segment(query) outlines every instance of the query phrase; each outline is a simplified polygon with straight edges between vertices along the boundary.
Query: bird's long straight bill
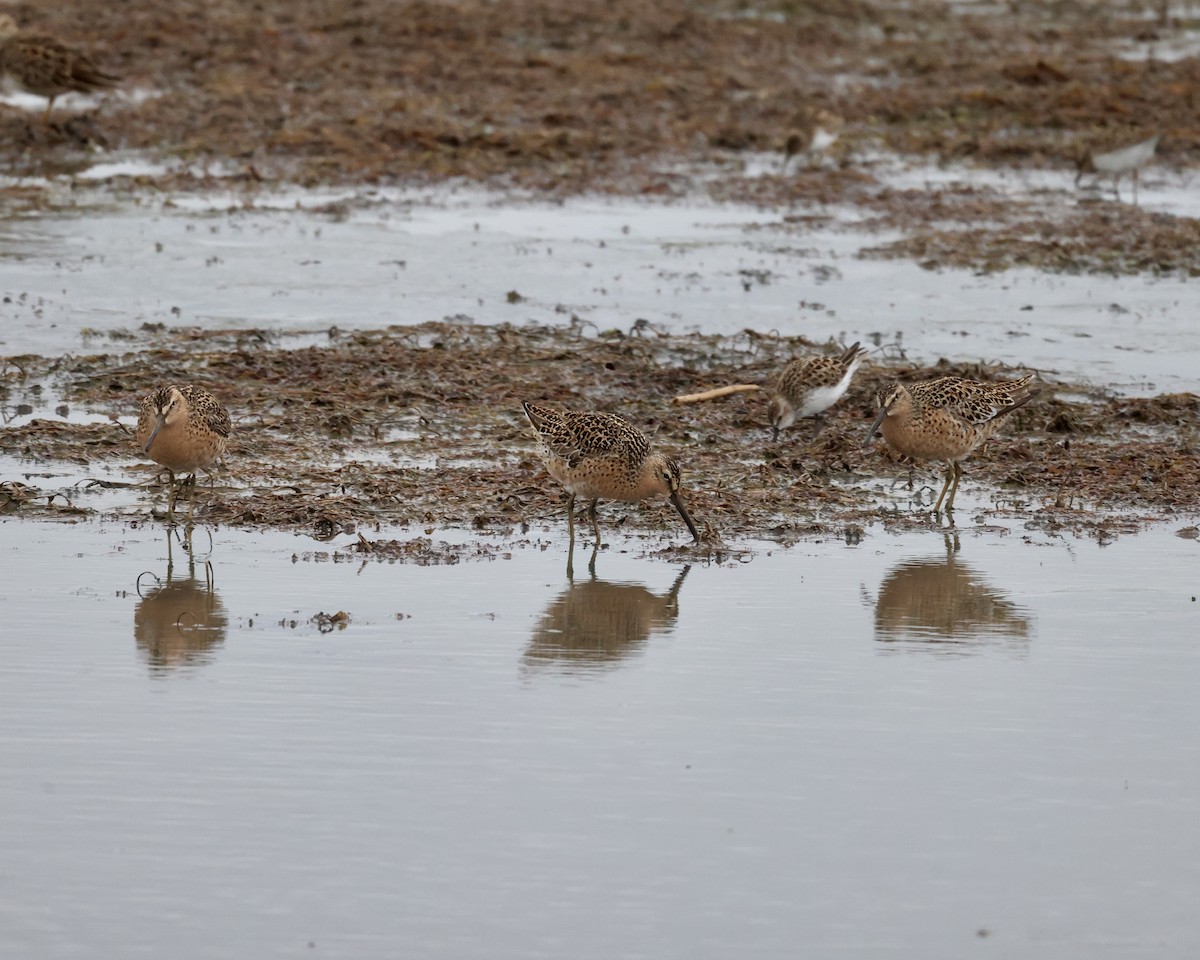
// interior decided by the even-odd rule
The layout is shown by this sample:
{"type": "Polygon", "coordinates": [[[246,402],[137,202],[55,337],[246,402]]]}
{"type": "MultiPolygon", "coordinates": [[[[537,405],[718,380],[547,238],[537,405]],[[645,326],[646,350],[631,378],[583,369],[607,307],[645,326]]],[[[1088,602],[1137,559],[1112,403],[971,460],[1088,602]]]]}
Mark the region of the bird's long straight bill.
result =
{"type": "Polygon", "coordinates": [[[678,492],[675,492],[670,495],[670,499],[684,521],[692,535],[696,543],[700,543],[701,537],[688,513],[678,492]]]}
{"type": "Polygon", "coordinates": [[[152,431],[143,448],[143,453],[149,453],[151,447],[158,433],[165,424],[165,418],[162,414],[158,414],[156,418],[156,422],[152,431]]]}
{"type": "Polygon", "coordinates": [[[877,431],[887,414],[887,409],[885,406],[881,411],[873,423],[863,444],[863,449],[869,448],[877,431]]]}

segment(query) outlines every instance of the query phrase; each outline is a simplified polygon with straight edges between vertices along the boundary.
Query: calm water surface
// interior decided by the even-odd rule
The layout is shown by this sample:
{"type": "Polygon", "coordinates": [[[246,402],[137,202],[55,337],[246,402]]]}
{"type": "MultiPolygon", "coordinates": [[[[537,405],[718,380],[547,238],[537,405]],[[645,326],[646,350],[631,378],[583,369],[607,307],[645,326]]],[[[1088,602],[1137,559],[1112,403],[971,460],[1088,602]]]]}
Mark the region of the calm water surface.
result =
{"type": "Polygon", "coordinates": [[[873,530],[855,547],[833,541],[758,553],[738,564],[681,566],[637,557],[645,544],[620,542],[568,582],[562,542],[514,548],[511,558],[432,567],[305,560],[330,546],[291,536],[220,530],[197,536],[212,571],[174,546],[170,581],[161,528],[0,523],[0,771],[0,955],[16,957],[962,957],[1189,957],[1199,948],[1200,668],[1197,543],[1161,529],[1108,544],[964,533],[959,551],[934,532],[897,537],[873,530]],[[311,618],[346,610],[345,630],[311,618]]]}

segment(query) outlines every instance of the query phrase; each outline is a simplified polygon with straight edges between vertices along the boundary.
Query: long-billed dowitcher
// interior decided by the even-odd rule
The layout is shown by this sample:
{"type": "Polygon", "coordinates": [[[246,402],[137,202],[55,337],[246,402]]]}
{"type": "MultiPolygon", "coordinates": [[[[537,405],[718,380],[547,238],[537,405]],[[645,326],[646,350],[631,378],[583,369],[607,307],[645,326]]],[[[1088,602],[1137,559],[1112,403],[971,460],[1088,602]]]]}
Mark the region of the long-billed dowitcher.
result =
{"type": "Polygon", "coordinates": [[[119,77],[101,70],[86,54],[47,35],[20,32],[12,16],[4,14],[0,16],[0,71],[27,92],[49,98],[42,120],[48,119],[54,101],[58,96],[72,92],[88,93],[110,88],[121,81],[119,77]]]}
{"type": "Polygon", "coordinates": [[[780,172],[784,174],[792,158],[798,155],[806,156],[810,161],[831,146],[837,139],[845,123],[842,117],[824,109],[810,107],[800,111],[791,125],[784,143],[784,158],[780,172]]]}
{"type": "Polygon", "coordinates": [[[868,352],[856,342],[837,357],[814,356],[795,359],[786,366],[773,385],[768,406],[768,419],[773,431],[772,442],[777,441],[781,430],[791,426],[796,419],[815,416],[832,406],[846,392],[857,368],[868,352]]]}
{"type": "Polygon", "coordinates": [[[167,514],[172,515],[176,498],[176,473],[187,473],[191,491],[188,516],[189,524],[193,515],[195,495],[195,475],[198,470],[211,468],[224,452],[231,432],[231,421],[226,409],[210,392],[196,386],[173,384],[159,387],[141,401],[135,439],[143,452],[168,470],[172,490],[167,514]]]}
{"type": "Polygon", "coordinates": [[[601,541],[595,507],[599,498],[635,502],[655,496],[668,496],[698,543],[700,536],[682,501],[680,465],[677,461],[660,453],[653,453],[646,437],[624,418],[610,413],[555,410],[524,401],[523,408],[539,443],[539,454],[549,472],[569,493],[567,506],[570,543],[574,542],[574,503],[577,495],[590,500],[588,512],[597,544],[601,541]]]}
{"type": "Polygon", "coordinates": [[[898,453],[916,460],[944,461],[948,464],[945,482],[933,510],[937,513],[949,489],[946,511],[951,511],[962,471],[961,461],[996,432],[1003,418],[1028,402],[1038,391],[1028,387],[1032,374],[1012,380],[985,383],[957,377],[945,377],[908,384],[896,384],[878,394],[880,410],[863,445],[869,447],[879,427],[888,446],[898,453]]]}
{"type": "Polygon", "coordinates": [[[1075,185],[1078,186],[1084,174],[1091,173],[1101,176],[1112,177],[1115,196],[1119,200],[1119,179],[1128,172],[1132,175],[1133,189],[1133,201],[1136,206],[1139,169],[1153,159],[1161,135],[1155,134],[1149,138],[1121,148],[1102,152],[1091,151],[1084,154],[1078,161],[1075,185]]]}

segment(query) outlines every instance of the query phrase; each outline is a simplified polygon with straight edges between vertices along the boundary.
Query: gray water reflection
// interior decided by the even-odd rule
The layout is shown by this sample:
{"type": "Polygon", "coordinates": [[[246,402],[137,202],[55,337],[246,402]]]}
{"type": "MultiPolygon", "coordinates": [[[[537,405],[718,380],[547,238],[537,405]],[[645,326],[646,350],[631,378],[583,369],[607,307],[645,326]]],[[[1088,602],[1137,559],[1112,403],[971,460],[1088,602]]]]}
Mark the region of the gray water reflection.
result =
{"type": "Polygon", "coordinates": [[[640,651],[651,636],[673,632],[679,612],[679,592],[691,567],[685,564],[665,594],[654,594],[642,584],[601,580],[596,576],[593,553],[588,580],[577,582],[569,575],[569,586],[549,604],[538,623],[522,659],[523,669],[530,672],[550,670],[563,673],[590,674],[614,667],[640,651]]]}
{"type": "Polygon", "coordinates": [[[192,531],[190,528],[179,547],[186,556],[187,574],[182,577],[176,575],[174,556],[176,533],[170,529],[167,536],[168,556],[165,578],[148,588],[144,585],[155,575],[143,573],[138,582],[139,599],[134,612],[134,635],[137,647],[145,658],[152,673],[166,673],[184,667],[209,663],[214,657],[216,648],[224,642],[228,625],[227,612],[214,587],[214,571],[211,561],[205,560],[202,565],[203,579],[197,576],[192,531]]]}
{"type": "Polygon", "coordinates": [[[906,648],[932,650],[942,653],[963,654],[979,651],[979,641],[1006,641],[1022,655],[1026,652],[1031,624],[1027,611],[991,585],[978,573],[958,557],[961,546],[958,536],[945,535],[945,557],[902,561],[889,571],[881,583],[875,605],[875,639],[882,642],[915,641],[920,645],[906,648]]]}

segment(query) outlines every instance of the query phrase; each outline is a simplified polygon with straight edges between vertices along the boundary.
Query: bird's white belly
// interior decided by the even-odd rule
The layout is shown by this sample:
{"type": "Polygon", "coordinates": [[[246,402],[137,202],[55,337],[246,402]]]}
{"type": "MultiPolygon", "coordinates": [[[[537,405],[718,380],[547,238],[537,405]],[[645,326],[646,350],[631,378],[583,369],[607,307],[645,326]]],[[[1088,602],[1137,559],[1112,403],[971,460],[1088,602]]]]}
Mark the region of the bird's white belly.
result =
{"type": "Polygon", "coordinates": [[[845,393],[851,377],[847,376],[836,385],[831,387],[820,387],[812,389],[807,396],[803,405],[796,413],[799,418],[810,417],[822,412],[832,406],[845,393]]]}
{"type": "Polygon", "coordinates": [[[819,152],[825,150],[837,140],[838,134],[834,132],[827,131],[818,127],[814,132],[812,142],[809,149],[813,152],[819,152]]]}
{"type": "Polygon", "coordinates": [[[1153,157],[1157,143],[1157,139],[1153,138],[1125,148],[1093,156],[1092,163],[1099,173],[1114,174],[1127,172],[1144,165],[1153,157]]]}

